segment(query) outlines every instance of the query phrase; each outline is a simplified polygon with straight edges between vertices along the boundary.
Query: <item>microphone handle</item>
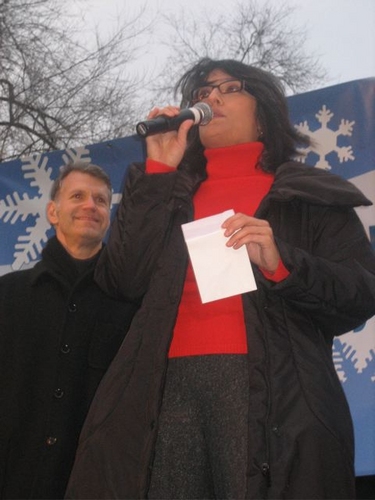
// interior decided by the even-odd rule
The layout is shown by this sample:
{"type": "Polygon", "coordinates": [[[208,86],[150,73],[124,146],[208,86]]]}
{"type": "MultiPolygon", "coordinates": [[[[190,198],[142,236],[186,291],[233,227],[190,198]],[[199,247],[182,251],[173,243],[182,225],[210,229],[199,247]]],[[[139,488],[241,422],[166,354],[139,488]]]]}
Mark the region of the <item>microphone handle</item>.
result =
{"type": "Polygon", "coordinates": [[[145,137],[159,133],[177,130],[184,121],[190,119],[194,120],[195,125],[201,121],[201,113],[198,109],[192,108],[188,108],[183,110],[176,116],[171,118],[164,116],[159,116],[153,119],[140,122],[136,125],[136,131],[139,136],[145,137]]]}

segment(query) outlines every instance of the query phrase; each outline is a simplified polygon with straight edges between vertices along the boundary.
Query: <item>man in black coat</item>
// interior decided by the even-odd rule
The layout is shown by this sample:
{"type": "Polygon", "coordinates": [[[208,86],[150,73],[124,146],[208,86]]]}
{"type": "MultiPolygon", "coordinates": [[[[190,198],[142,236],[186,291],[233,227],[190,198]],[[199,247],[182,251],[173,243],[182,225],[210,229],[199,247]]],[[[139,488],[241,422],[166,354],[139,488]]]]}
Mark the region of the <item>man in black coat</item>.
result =
{"type": "Polygon", "coordinates": [[[110,222],[111,186],[108,176],[98,166],[87,164],[71,164],[64,168],[52,186],[51,199],[47,207],[47,215],[56,232],[44,248],[41,261],[32,269],[10,273],[0,278],[0,498],[13,499],[39,498],[52,499],[63,498],[73,461],[80,432],[91,401],[99,383],[122,341],[136,309],[134,304],[110,298],[94,283],[93,276],[95,264],[103,245],[102,241],[110,222]]]}

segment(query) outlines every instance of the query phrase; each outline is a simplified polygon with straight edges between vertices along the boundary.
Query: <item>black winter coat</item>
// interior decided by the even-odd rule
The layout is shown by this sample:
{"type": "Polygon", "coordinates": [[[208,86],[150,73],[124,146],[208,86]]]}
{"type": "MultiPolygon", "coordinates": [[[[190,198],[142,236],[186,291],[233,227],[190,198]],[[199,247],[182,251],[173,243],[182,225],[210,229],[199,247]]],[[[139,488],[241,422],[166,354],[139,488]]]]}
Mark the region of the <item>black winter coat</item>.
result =
{"type": "Polygon", "coordinates": [[[78,273],[73,261],[54,236],[43,251],[42,259],[33,269],[10,273],[0,278],[0,497],[9,499],[43,498],[47,499],[63,498],[73,461],[81,428],[97,386],[121,344],[135,310],[132,304],[110,298],[93,282],[94,260],[84,272],[78,273]]]}
{"type": "MultiPolygon", "coordinates": [[[[258,290],[242,296],[249,346],[250,398],[248,436],[249,448],[247,498],[260,499],[354,498],[353,447],[352,423],[347,403],[332,360],[332,338],[351,330],[375,314],[375,255],[353,207],[371,204],[353,185],[336,176],[291,162],[279,167],[269,193],[262,202],[255,216],[268,220],[273,229],[283,262],[290,272],[288,278],[277,284],[267,281],[254,265],[258,290]]],[[[182,169],[167,174],[145,175],[143,165],[133,165],[130,170],[125,191],[108,244],[98,264],[96,277],[105,290],[128,297],[145,295],[140,309],[119,352],[102,382],[85,423],[67,493],[67,498],[146,498],[152,465],[169,348],[186,272],[187,254],[180,225],[192,219],[192,196],[202,179],[182,169]]]]}

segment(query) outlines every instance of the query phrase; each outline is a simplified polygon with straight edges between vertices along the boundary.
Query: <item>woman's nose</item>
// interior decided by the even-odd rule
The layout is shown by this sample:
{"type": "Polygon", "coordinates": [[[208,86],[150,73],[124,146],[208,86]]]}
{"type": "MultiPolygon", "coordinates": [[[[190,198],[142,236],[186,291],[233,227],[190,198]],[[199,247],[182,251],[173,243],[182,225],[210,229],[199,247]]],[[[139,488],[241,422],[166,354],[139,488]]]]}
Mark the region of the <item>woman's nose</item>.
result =
{"type": "Polygon", "coordinates": [[[222,103],[223,101],[223,97],[221,93],[217,87],[215,87],[211,92],[206,101],[208,104],[215,103],[222,103]]]}

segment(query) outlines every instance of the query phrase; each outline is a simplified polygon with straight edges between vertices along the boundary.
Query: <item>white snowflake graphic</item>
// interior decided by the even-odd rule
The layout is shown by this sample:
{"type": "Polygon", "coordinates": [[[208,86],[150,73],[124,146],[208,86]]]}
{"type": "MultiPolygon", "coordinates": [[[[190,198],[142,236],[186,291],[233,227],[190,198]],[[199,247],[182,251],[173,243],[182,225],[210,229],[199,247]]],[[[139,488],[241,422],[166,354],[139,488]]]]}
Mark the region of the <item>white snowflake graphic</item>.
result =
{"type": "MultiPolygon", "coordinates": [[[[334,115],[324,104],[320,111],[315,115],[317,119],[321,124],[321,128],[315,131],[311,131],[306,120],[295,126],[299,132],[312,138],[312,145],[307,148],[303,148],[298,150],[305,155],[312,151],[320,157],[315,167],[327,170],[332,169],[325,157],[330,153],[334,151],[337,155],[340,163],[355,159],[351,146],[345,146],[339,147],[337,144],[337,139],[340,135],[345,136],[351,136],[355,122],[342,119],[339,126],[338,130],[334,131],[326,126],[334,115]]],[[[305,156],[301,156],[300,161],[305,162],[305,156]]]]}
{"type": "MultiPolygon", "coordinates": [[[[53,179],[51,179],[52,168],[48,168],[48,157],[40,154],[34,154],[23,159],[21,168],[24,172],[24,178],[30,180],[30,187],[38,187],[38,195],[30,199],[28,194],[24,193],[20,196],[17,192],[7,195],[5,199],[0,200],[0,219],[6,223],[15,224],[19,219],[25,221],[28,216],[33,216],[35,221],[34,225],[26,227],[26,234],[18,236],[14,254],[14,260],[11,266],[13,270],[18,270],[30,262],[35,261],[40,255],[44,244],[47,240],[47,232],[51,226],[46,217],[45,208],[49,199],[49,193],[53,179]]],[[[62,160],[64,164],[74,161],[81,161],[90,162],[89,150],[84,147],[77,147],[79,148],[66,150],[62,156],[62,160]]]]}
{"type": "MultiPolygon", "coordinates": [[[[345,382],[350,375],[345,370],[345,366],[355,370],[357,374],[362,374],[366,369],[370,370],[369,363],[375,368],[375,358],[374,354],[375,346],[375,315],[365,323],[362,329],[349,332],[339,338],[339,343],[336,338],[333,350],[333,356],[336,369],[342,382],[345,382]]],[[[373,371],[370,379],[375,383],[375,372],[373,371]]]]}

